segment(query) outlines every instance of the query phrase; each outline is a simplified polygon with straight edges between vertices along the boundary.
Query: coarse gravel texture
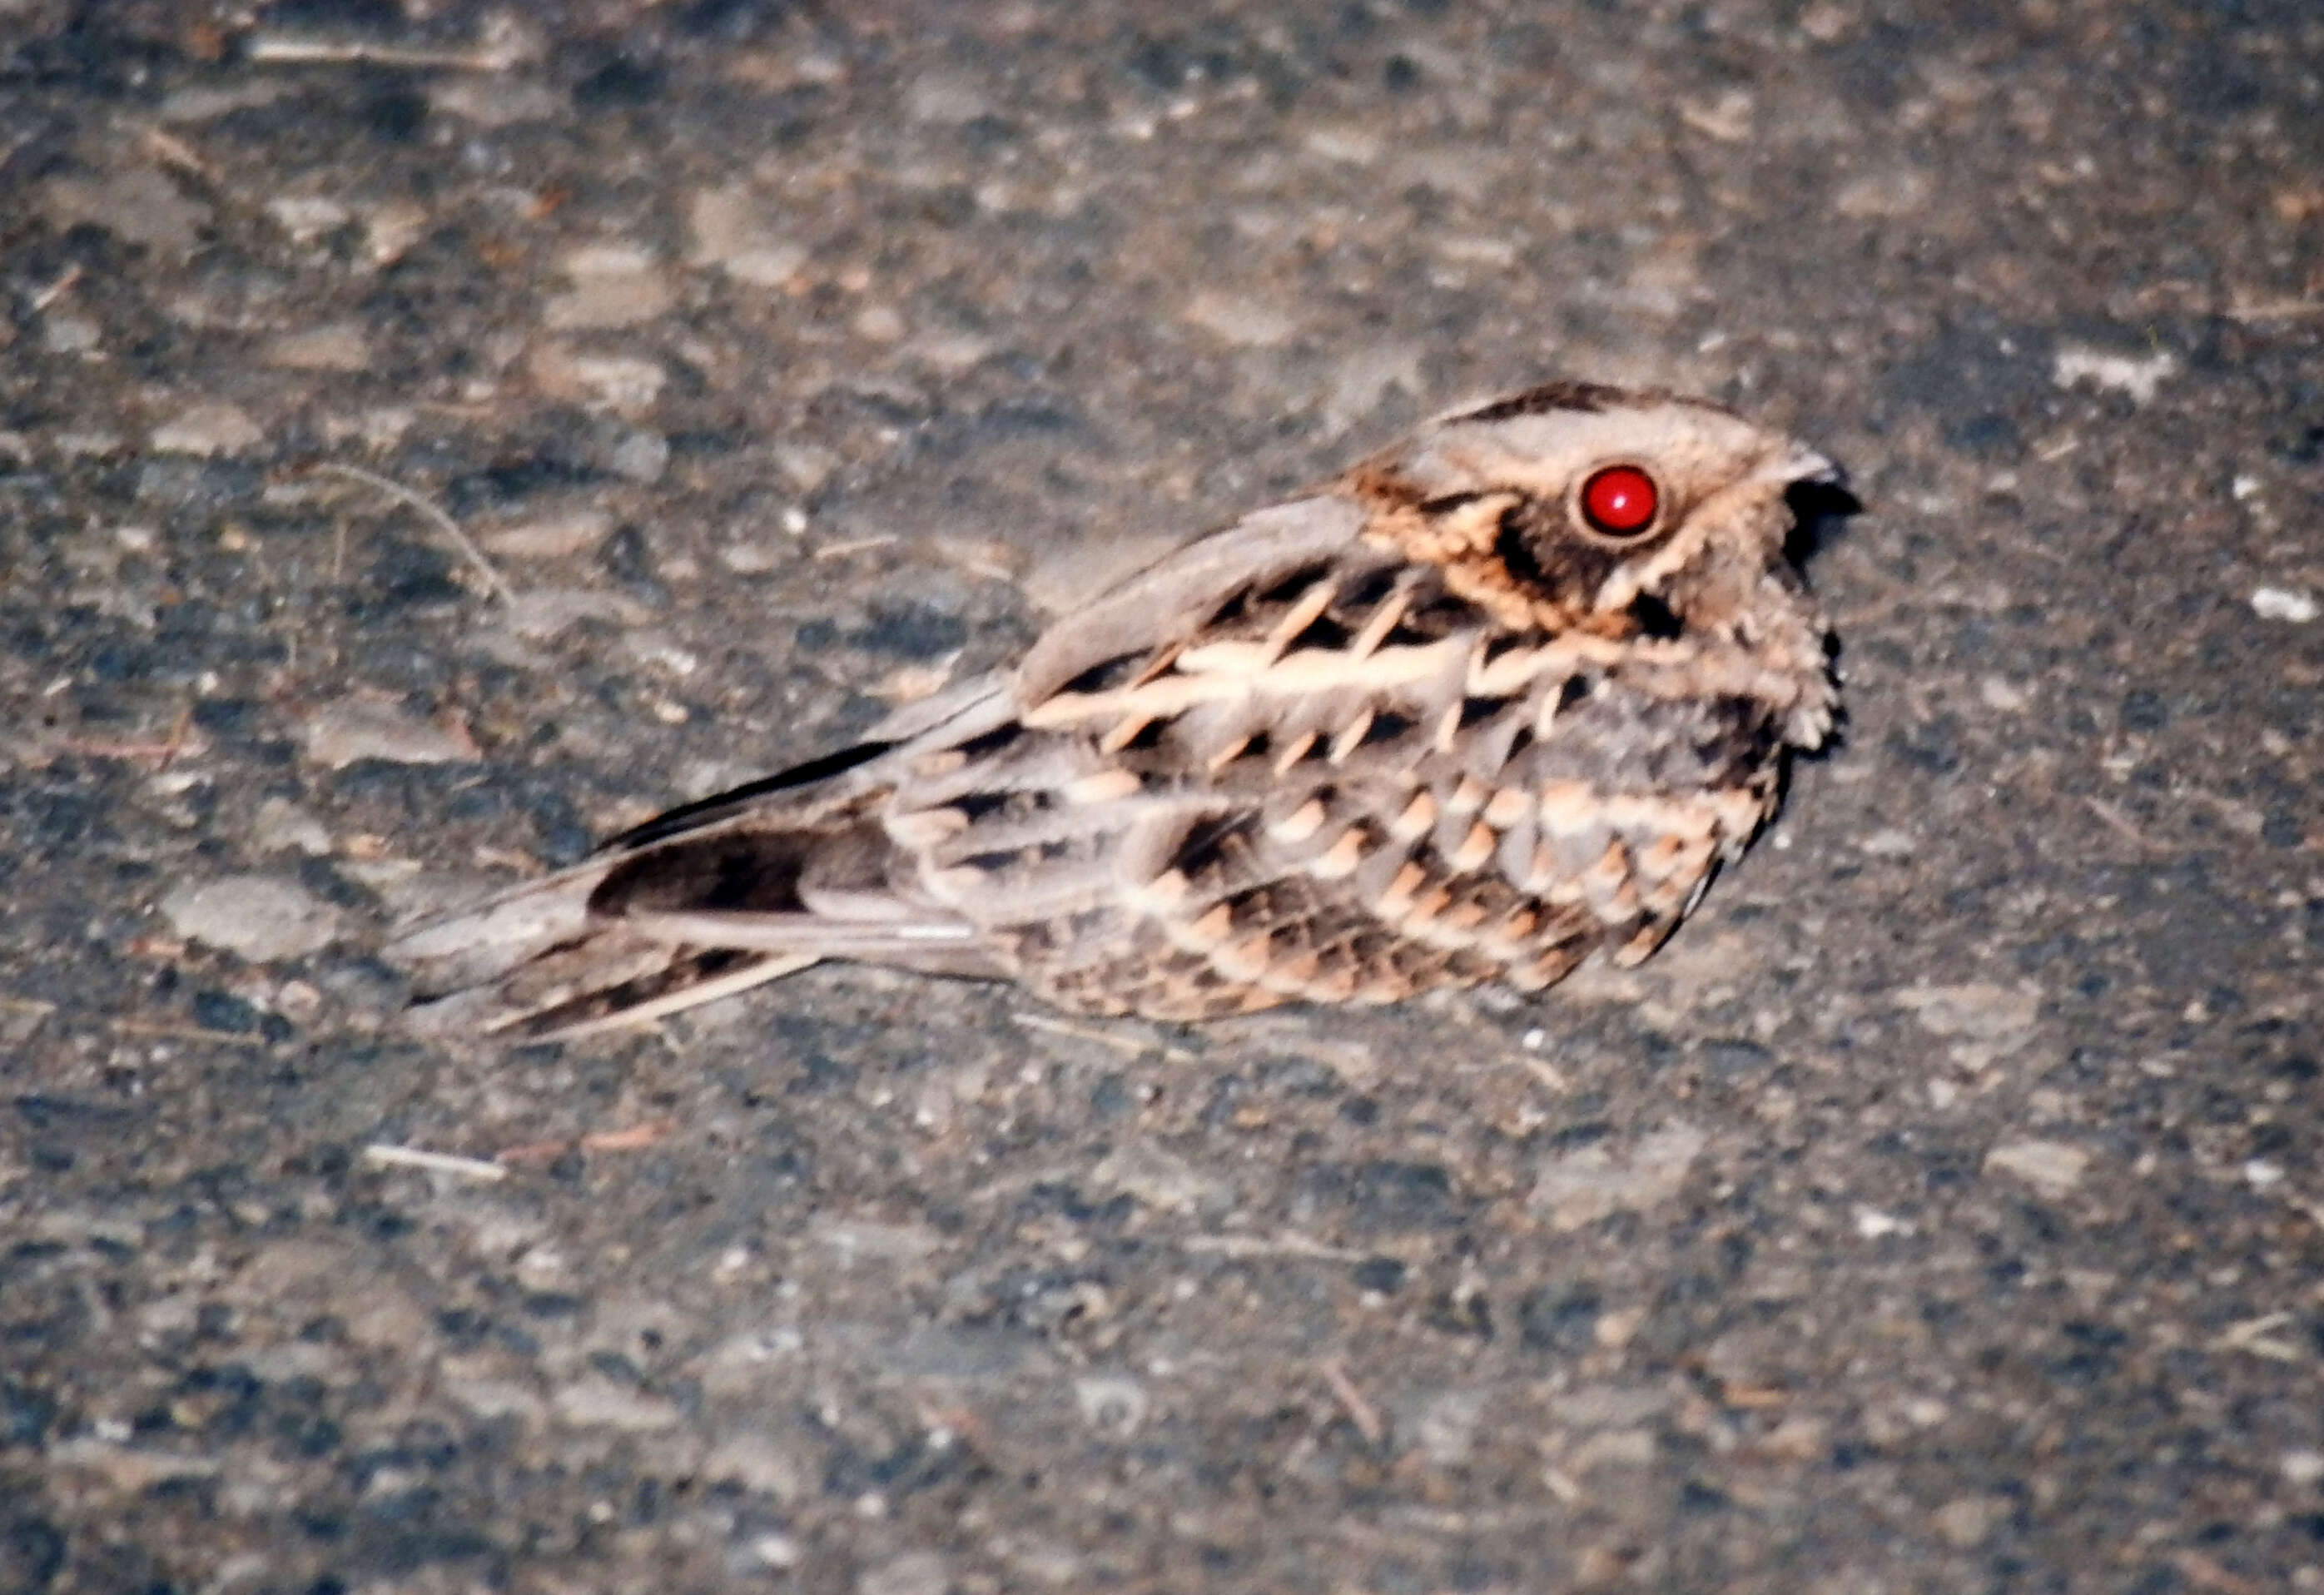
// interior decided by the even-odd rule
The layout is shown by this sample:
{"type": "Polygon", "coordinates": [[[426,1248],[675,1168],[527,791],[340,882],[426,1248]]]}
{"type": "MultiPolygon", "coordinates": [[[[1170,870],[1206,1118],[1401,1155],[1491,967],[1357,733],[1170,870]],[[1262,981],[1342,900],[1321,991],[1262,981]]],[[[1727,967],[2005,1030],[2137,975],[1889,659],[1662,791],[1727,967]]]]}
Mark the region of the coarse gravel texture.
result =
{"type": "Polygon", "coordinates": [[[2258,1591],[2324,1590],[2324,1231],[2318,955],[2324,936],[2324,20],[2312,1],[1527,5],[1408,0],[1256,5],[298,0],[270,5],[0,0],[0,1589],[42,1591],[2258,1591]],[[1291,1012],[1202,1030],[1065,1022],[1005,989],[824,968],[641,1037],[499,1055],[404,1039],[380,942],[402,918],[558,862],[654,808],[827,748],[894,704],[1005,658],[1111,567],[1323,475],[1443,404],[1556,374],[1684,386],[1789,428],[1847,462],[1867,509],[1812,567],[1846,642],[1847,740],[1797,771],[1786,816],[1659,958],[1522,1003],[1477,994],[1384,1013],[1291,1012]]]}

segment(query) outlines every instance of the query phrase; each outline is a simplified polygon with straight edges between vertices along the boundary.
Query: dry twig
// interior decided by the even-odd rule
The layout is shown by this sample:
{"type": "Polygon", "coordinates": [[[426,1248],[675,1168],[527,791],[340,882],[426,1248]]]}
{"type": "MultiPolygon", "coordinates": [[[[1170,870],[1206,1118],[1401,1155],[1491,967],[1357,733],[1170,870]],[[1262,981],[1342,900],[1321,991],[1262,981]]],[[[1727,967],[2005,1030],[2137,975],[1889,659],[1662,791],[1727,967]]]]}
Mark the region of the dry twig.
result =
{"type": "Polygon", "coordinates": [[[374,1144],[364,1147],[362,1159],[368,1166],[409,1168],[491,1183],[506,1178],[509,1170],[496,1162],[389,1144],[374,1144]]]}
{"type": "Polygon", "coordinates": [[[84,268],[79,263],[74,263],[68,267],[56,281],[32,295],[29,302],[32,312],[42,312],[80,281],[84,273],[84,268]]]}
{"type": "Polygon", "coordinates": [[[837,558],[891,545],[899,540],[891,534],[873,534],[828,544],[816,549],[811,557],[817,561],[837,558]]]}
{"type": "Polygon", "coordinates": [[[1364,1261],[1370,1254],[1329,1245],[1294,1232],[1286,1231],[1275,1237],[1239,1234],[1189,1235],[1179,1241],[1183,1249],[1191,1253],[1240,1259],[1284,1257],[1322,1261],[1352,1263],[1364,1261]]]}
{"type": "Polygon", "coordinates": [[[1096,1027],[1083,1025],[1045,1015],[1021,1011],[1010,1014],[1012,1021],[1024,1028],[1045,1033],[1094,1043],[1133,1057],[1158,1050],[1157,1044],[1150,1040],[1116,1033],[1096,1027]]]}
{"type": "Polygon", "coordinates": [[[1338,1358],[1328,1358],[1318,1363],[1319,1370],[1335,1397],[1367,1443],[1379,1445],[1385,1435],[1385,1427],[1379,1414],[1355,1385],[1338,1358]]]}
{"type": "Polygon", "coordinates": [[[116,1019],[111,1022],[111,1028],[116,1035],[159,1039],[169,1039],[254,1047],[265,1046],[268,1043],[263,1036],[218,1030],[184,1024],[132,1019],[116,1019]]]}
{"type": "Polygon", "coordinates": [[[411,69],[444,69],[496,73],[508,71],[522,62],[523,52],[512,42],[468,50],[409,45],[358,39],[332,39],[281,33],[262,33],[249,40],[245,59],[260,64],[367,64],[411,69]]]}
{"type": "Polygon", "coordinates": [[[311,467],[315,472],[338,475],[368,485],[419,514],[443,535],[483,576],[494,595],[505,604],[514,604],[516,594],[480,549],[446,512],[417,493],[381,475],[358,466],[337,462],[322,462],[311,467]]]}
{"type": "Polygon", "coordinates": [[[2229,318],[2246,323],[2302,318],[2324,314],[2324,299],[2289,299],[2234,305],[2226,311],[2229,318]]]}
{"type": "Polygon", "coordinates": [[[668,1136],[676,1126],[670,1120],[655,1120],[613,1130],[587,1132],[576,1138],[549,1139],[511,1146],[495,1154],[495,1161],[503,1166],[530,1162],[549,1162],[573,1149],[584,1152],[613,1152],[641,1150],[656,1144],[668,1136]]]}

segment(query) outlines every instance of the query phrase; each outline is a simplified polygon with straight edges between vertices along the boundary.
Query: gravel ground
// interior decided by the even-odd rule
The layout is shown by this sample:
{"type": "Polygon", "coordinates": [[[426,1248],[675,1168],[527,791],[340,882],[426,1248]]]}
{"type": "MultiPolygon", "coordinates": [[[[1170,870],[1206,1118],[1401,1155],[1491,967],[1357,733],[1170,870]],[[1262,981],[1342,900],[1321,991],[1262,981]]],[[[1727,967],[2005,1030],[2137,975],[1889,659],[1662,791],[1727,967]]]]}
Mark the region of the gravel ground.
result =
{"type": "Polygon", "coordinates": [[[2310,0],[1653,4],[990,5],[302,0],[270,6],[0,0],[0,1589],[38,1590],[1532,1591],[2307,1590],[2324,1589],[2324,1223],[2317,944],[2324,939],[2324,19],[2310,0]],[[1298,1011],[1200,1030],[1065,1022],[1002,989],[823,969],[641,1037],[495,1055],[413,1043],[377,946],[403,917],[563,860],[654,808],[802,756],[1015,648],[1111,565],[1316,477],[1445,403],[1555,373],[1684,385],[1792,428],[1849,463],[1868,509],[1812,567],[1847,643],[1848,739],[1797,773],[1786,816],[1660,958],[1523,1004],[1479,995],[1374,1015],[1298,1011]]]}

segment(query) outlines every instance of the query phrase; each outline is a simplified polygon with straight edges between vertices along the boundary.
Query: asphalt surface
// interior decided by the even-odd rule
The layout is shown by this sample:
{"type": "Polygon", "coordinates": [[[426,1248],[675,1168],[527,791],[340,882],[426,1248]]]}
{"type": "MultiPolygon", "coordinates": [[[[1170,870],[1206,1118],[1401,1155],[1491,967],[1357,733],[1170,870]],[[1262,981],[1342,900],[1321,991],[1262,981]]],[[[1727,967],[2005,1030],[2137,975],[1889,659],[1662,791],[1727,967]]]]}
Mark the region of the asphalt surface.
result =
{"type": "Polygon", "coordinates": [[[2318,943],[2324,940],[2324,16],[2313,5],[1916,4],[1130,5],[299,4],[251,7],[0,0],[0,1590],[1532,1592],[2324,1590],[2324,1231],[2318,943]],[[654,808],[823,750],[894,704],[1003,658],[1111,565],[1316,478],[1443,405],[1552,375],[1665,383],[1717,395],[1843,458],[1867,508],[1811,567],[1845,640],[1847,741],[1797,772],[1785,816],[1657,960],[1523,1004],[1486,997],[1184,1030],[1065,1023],[1006,990],[830,968],[640,1037],[500,1056],[413,1043],[377,946],[403,917],[559,861],[654,808]]]}

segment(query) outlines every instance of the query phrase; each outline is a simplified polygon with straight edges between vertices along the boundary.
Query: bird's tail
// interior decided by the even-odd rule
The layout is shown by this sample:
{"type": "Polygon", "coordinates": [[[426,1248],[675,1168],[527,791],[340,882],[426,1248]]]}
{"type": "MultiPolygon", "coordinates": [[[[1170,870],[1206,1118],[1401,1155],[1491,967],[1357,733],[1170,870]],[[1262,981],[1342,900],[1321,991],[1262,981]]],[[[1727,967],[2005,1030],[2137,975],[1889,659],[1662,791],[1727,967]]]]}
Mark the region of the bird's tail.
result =
{"type": "Polygon", "coordinates": [[[864,803],[818,803],[776,779],[654,820],[584,862],[408,931],[385,949],[388,959],[410,973],[416,995],[410,1024],[424,1034],[527,1041],[562,1039],[641,1023],[788,974],[829,956],[945,973],[1003,973],[982,931],[918,890],[917,863],[890,839],[864,803]]]}

